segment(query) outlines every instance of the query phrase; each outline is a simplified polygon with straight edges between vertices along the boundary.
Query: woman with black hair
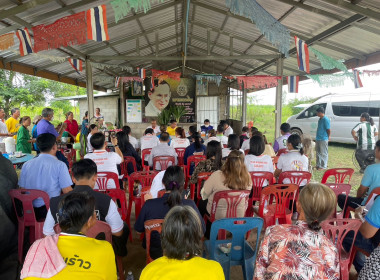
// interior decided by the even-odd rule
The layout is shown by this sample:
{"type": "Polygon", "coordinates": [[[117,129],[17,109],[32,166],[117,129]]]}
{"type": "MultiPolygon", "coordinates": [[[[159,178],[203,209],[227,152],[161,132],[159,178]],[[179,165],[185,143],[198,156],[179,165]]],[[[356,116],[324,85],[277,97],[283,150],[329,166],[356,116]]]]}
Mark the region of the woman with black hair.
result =
{"type": "Polygon", "coordinates": [[[72,192],[60,201],[58,210],[59,224],[62,232],[58,235],[48,236],[35,242],[28,252],[21,273],[21,279],[33,280],[36,279],[94,279],[117,279],[114,250],[109,242],[86,237],[87,231],[96,224],[95,201],[93,196],[83,192],[72,192]]]}
{"type": "MultiPolygon", "coordinates": [[[[124,157],[126,156],[130,156],[135,158],[137,166],[137,169],[140,170],[141,168],[142,161],[140,156],[138,155],[136,151],[132,145],[129,141],[129,139],[128,134],[122,131],[118,131],[116,135],[118,145],[124,157]]],[[[129,175],[133,173],[134,171],[132,164],[128,164],[127,169],[128,169],[128,173],[129,175]]]]}
{"type": "Polygon", "coordinates": [[[249,154],[245,156],[245,164],[249,172],[256,171],[264,171],[273,173],[274,171],[273,163],[271,157],[263,154],[265,150],[265,143],[263,137],[259,136],[260,135],[255,135],[250,138],[250,149],[248,153],[249,154]]]}
{"type": "Polygon", "coordinates": [[[172,139],[170,143],[170,146],[174,148],[185,148],[189,146],[190,145],[190,141],[187,139],[184,128],[178,127],[175,130],[175,138],[172,139]]]}
{"type": "Polygon", "coordinates": [[[240,141],[239,137],[235,134],[230,134],[228,137],[228,139],[227,148],[223,148],[222,151],[222,158],[226,158],[229,154],[231,151],[236,150],[240,150],[244,155],[244,151],[240,149],[240,141]]]}
{"type": "MultiPolygon", "coordinates": [[[[160,198],[147,200],[143,206],[134,226],[135,230],[140,233],[144,233],[144,222],[153,219],[163,219],[170,209],[177,205],[186,205],[192,207],[197,213],[202,221],[203,233],[205,229],[203,220],[194,202],[194,201],[183,198],[183,188],[185,179],[182,169],[178,166],[171,166],[166,169],[162,182],[165,187],[166,193],[160,198]]],[[[160,236],[157,232],[153,232],[151,236],[150,251],[150,256],[154,259],[162,256],[162,252],[160,236]]],[[[143,242],[143,246],[145,249],[145,239],[143,242]]]]}
{"type": "Polygon", "coordinates": [[[220,280],[225,279],[221,265],[215,261],[211,260],[207,260],[200,257],[203,251],[202,240],[203,235],[201,220],[195,210],[188,206],[174,206],[166,216],[163,224],[161,237],[164,256],[147,265],[142,272],[140,280],[176,279],[199,280],[197,279],[220,280]]]}
{"type": "Polygon", "coordinates": [[[195,184],[197,183],[199,173],[204,172],[213,172],[219,170],[222,166],[222,149],[220,143],[220,142],[213,140],[215,141],[211,141],[207,144],[206,153],[206,160],[204,161],[199,162],[199,163],[194,170],[190,179],[190,183],[195,184]]]}
{"type": "MultiPolygon", "coordinates": [[[[291,134],[287,140],[287,145],[288,153],[280,155],[277,165],[277,168],[274,173],[274,176],[277,177],[284,171],[308,171],[308,158],[304,155],[304,151],[302,142],[300,136],[296,134],[291,134]]],[[[288,184],[290,183],[289,179],[285,179],[283,183],[288,184]]],[[[300,185],[303,186],[306,184],[306,180],[303,180],[300,185]]]]}
{"type": "Polygon", "coordinates": [[[193,142],[191,145],[186,148],[184,156],[184,162],[185,166],[187,163],[187,159],[189,156],[196,155],[204,155],[204,154],[206,150],[206,146],[205,146],[201,143],[202,141],[202,139],[199,133],[197,132],[196,132],[192,134],[193,142]]]}

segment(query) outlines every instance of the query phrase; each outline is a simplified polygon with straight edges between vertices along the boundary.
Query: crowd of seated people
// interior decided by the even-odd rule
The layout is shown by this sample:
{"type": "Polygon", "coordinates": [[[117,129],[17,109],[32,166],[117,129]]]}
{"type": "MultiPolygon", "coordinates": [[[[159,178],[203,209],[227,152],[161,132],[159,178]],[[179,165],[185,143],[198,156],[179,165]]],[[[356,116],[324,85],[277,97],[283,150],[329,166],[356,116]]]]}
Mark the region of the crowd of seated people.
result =
{"type": "MultiPolygon", "coordinates": [[[[300,135],[290,134],[286,125],[281,125],[282,136],[277,138],[273,147],[266,140],[265,135],[255,127],[242,129],[245,134],[241,138],[224,122],[217,126],[217,134],[214,129],[206,129],[208,137],[202,139],[201,134],[193,128],[189,129],[191,141],[187,137],[185,130],[174,121],[168,130],[175,133],[171,138],[163,126],[156,136],[157,123],[146,129],[139,141],[132,135],[130,127],[125,126],[122,131],[110,136],[110,144],[103,132],[99,132],[96,124],[87,125],[88,148],[92,147],[81,161],[75,162],[69,170],[63,162],[57,159],[57,139],[62,136],[61,131],[42,133],[37,136],[36,142],[40,155],[23,165],[18,184],[21,188],[43,190],[50,196],[50,209],[46,208],[42,200],[36,200],[33,205],[36,215],[41,219],[45,218],[43,233],[47,236],[45,241],[40,240],[31,247],[22,272],[26,279],[41,279],[25,270],[37,272],[41,269],[35,261],[31,260],[30,254],[37,252],[37,257],[44,259],[36,244],[45,246],[53,240],[56,247],[54,252],[64,260],[72,255],[76,245],[82,256],[94,265],[92,273],[106,276],[102,279],[116,279],[115,256],[127,256],[127,241],[130,230],[121,218],[117,204],[105,193],[97,191],[97,174],[103,172],[113,172],[122,179],[119,166],[127,155],[135,159],[138,171],[142,170],[143,160],[153,170],[160,171],[153,180],[150,192],[133,226],[137,233],[144,233],[144,222],[153,219],[164,219],[161,236],[156,232],[151,233],[150,256],[155,260],[142,271],[141,279],[158,279],[167,274],[174,276],[194,273],[189,279],[195,279],[201,273],[211,279],[225,279],[220,264],[200,258],[202,252],[201,239],[208,236],[210,222],[205,226],[204,216],[210,216],[215,193],[225,190],[250,191],[253,187],[250,172],[260,171],[271,172],[276,179],[284,171],[309,171],[310,160],[300,135]],[[193,200],[189,199],[183,166],[178,166],[178,156],[175,148],[185,148],[184,163],[193,155],[201,155],[206,158],[191,168],[189,183],[197,185],[199,173],[207,172],[211,174],[199,188],[201,198],[197,206],[193,200]],[[104,241],[90,240],[84,234],[94,225],[95,219],[106,222],[111,227],[113,248],[104,241]],[[163,171],[160,165],[153,166],[154,159],[159,156],[174,156],[174,164],[163,171]],[[102,249],[113,262],[106,268],[100,266],[96,259],[102,249]],[[286,148],[287,152],[278,156],[275,165],[273,148],[278,151],[286,148]],[[54,229],[55,224],[60,224],[62,234],[57,236],[54,229]],[[143,149],[152,149],[145,159],[140,156],[143,149]],[[90,246],[94,247],[92,254],[81,252],[90,246]],[[221,145],[228,138],[226,149],[221,145]]],[[[331,216],[336,204],[335,194],[325,185],[300,183],[300,191],[297,202],[298,222],[293,225],[276,225],[267,229],[256,260],[254,279],[272,279],[280,274],[291,279],[338,279],[340,274],[339,256],[336,246],[323,234],[320,223],[331,216]]],[[[369,240],[378,240],[377,234],[380,227],[379,209],[380,202],[375,200],[360,230],[355,246],[369,240]]],[[[354,263],[361,279],[376,279],[379,256],[378,243],[371,241],[370,257],[354,263]]],[[[349,206],[365,203],[364,193],[377,188],[376,164],[367,169],[358,192],[361,197],[349,200],[349,206]]],[[[59,279],[66,275],[81,273],[70,266],[66,266],[49,277],[59,279]]],[[[219,204],[215,216],[217,220],[226,217],[227,202],[222,200],[219,204]]],[[[51,116],[46,110],[42,115],[42,128],[49,131],[51,116]]],[[[246,216],[246,204],[243,200],[237,207],[237,217],[246,216]]],[[[380,159],[380,141],[376,145],[376,157],[380,159]]],[[[127,165],[128,176],[133,173],[132,165],[127,165]]],[[[106,189],[116,188],[111,180],[106,189]]],[[[342,204],[346,197],[339,197],[338,202],[342,204]]],[[[264,189],[273,182],[265,182],[264,189]]],[[[347,238],[346,243],[354,243],[347,238]]],[[[291,183],[285,179],[284,184],[291,183]]]]}

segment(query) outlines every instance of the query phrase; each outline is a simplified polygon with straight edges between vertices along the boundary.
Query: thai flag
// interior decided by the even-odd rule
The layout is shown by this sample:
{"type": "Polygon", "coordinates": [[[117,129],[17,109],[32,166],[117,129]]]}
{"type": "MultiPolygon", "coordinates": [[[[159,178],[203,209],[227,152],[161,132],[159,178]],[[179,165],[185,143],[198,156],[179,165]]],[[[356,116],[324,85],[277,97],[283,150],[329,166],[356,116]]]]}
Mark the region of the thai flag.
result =
{"type": "Polygon", "coordinates": [[[87,10],[86,14],[87,22],[87,38],[96,41],[104,41],[109,40],[108,28],[107,23],[106,12],[106,8],[105,4],[100,6],[96,7],[87,10]]]}
{"type": "Polygon", "coordinates": [[[142,68],[137,68],[138,72],[138,76],[143,79],[147,78],[146,77],[146,69],[142,68]]]}
{"type": "Polygon", "coordinates": [[[83,70],[83,68],[82,61],[78,59],[71,59],[70,57],[69,62],[74,69],[75,69],[78,74],[81,74],[78,72],[83,70]]]}
{"type": "Polygon", "coordinates": [[[358,70],[354,69],[353,68],[354,82],[355,88],[359,88],[363,87],[363,85],[361,79],[359,75],[360,74],[358,70]]]}
{"type": "Polygon", "coordinates": [[[309,55],[308,46],[305,42],[301,40],[296,36],[294,36],[297,53],[297,57],[299,70],[305,71],[306,73],[310,73],[309,62],[309,55]]]}
{"type": "Polygon", "coordinates": [[[32,43],[31,42],[31,38],[27,28],[23,28],[25,29],[18,29],[16,33],[17,36],[20,42],[19,47],[19,49],[21,56],[24,56],[28,54],[33,53],[32,43]]]}
{"type": "Polygon", "coordinates": [[[152,91],[154,88],[154,77],[152,76],[150,80],[150,90],[152,91]]]}
{"type": "Polygon", "coordinates": [[[115,80],[115,87],[118,88],[120,83],[120,77],[116,77],[115,80]]]}
{"type": "Polygon", "coordinates": [[[287,77],[288,87],[288,92],[291,93],[298,93],[299,77],[300,76],[289,76],[287,77]]]}

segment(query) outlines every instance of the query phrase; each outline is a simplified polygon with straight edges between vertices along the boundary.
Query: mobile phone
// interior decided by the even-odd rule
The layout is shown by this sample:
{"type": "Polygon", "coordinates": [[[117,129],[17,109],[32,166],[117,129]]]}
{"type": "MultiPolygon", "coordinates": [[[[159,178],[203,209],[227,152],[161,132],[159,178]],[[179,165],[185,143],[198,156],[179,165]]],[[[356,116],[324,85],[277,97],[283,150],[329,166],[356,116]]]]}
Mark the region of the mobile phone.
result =
{"type": "Polygon", "coordinates": [[[187,199],[188,198],[190,194],[190,190],[188,188],[187,190],[183,190],[182,194],[182,198],[185,199],[187,199]]]}

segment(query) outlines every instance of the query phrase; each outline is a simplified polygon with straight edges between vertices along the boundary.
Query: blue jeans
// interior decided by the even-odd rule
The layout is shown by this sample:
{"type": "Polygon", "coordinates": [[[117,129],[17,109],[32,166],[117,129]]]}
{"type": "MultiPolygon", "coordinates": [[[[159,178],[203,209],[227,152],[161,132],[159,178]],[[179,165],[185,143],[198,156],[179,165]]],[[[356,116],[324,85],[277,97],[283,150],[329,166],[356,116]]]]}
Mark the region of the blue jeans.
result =
{"type": "Polygon", "coordinates": [[[326,140],[317,140],[316,143],[316,167],[319,168],[327,169],[328,155],[328,141],[326,140]]]}

